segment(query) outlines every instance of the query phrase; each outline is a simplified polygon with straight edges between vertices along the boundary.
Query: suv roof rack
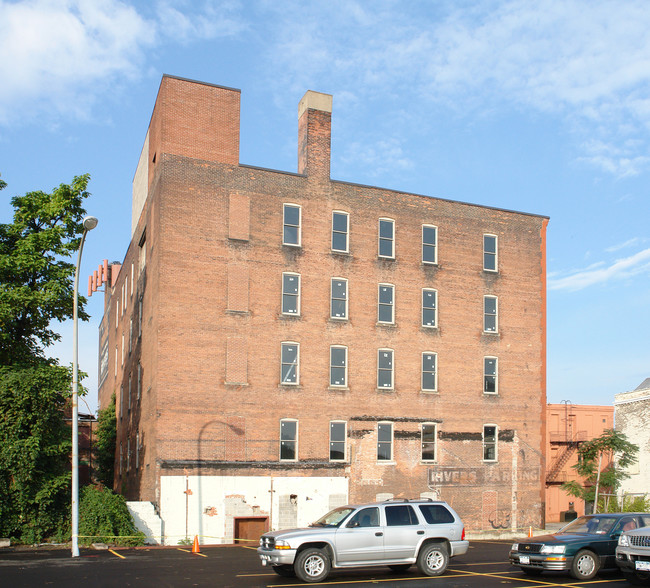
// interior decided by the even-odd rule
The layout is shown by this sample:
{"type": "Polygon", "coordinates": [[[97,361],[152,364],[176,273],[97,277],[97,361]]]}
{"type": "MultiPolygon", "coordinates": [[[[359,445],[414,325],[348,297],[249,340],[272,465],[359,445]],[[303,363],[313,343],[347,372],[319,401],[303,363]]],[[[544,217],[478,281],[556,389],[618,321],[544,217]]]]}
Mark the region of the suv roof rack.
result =
{"type": "Polygon", "coordinates": [[[433,498],[427,497],[425,498],[412,499],[404,498],[392,498],[382,501],[383,503],[394,502],[407,502],[405,503],[412,502],[434,502],[433,498]]]}

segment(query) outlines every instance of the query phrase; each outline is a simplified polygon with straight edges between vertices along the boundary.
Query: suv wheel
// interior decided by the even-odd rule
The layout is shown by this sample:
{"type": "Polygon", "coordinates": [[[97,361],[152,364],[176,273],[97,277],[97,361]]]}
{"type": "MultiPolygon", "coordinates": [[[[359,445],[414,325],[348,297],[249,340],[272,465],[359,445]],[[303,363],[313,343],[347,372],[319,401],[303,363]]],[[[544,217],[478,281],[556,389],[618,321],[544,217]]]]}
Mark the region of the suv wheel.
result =
{"type": "Polygon", "coordinates": [[[318,582],[324,580],[329,573],[331,565],[330,560],[326,553],[322,550],[317,548],[308,548],[298,554],[294,564],[294,568],[297,576],[302,580],[306,582],[318,582]]]}
{"type": "Polygon", "coordinates": [[[436,543],[430,543],[421,548],[417,561],[417,566],[421,573],[430,576],[436,576],[442,574],[446,570],[449,560],[449,556],[446,549],[442,544],[436,543]]]}
{"type": "Polygon", "coordinates": [[[578,580],[588,580],[594,577],[598,571],[599,567],[598,557],[592,552],[588,550],[580,550],[574,558],[571,569],[571,575],[578,580]]]}

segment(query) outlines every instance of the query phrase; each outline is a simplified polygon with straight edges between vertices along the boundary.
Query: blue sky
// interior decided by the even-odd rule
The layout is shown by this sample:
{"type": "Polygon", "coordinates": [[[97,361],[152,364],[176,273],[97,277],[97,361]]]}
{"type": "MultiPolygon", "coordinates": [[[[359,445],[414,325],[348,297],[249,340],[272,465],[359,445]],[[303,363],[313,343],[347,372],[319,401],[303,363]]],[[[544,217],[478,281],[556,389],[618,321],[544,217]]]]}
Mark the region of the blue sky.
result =
{"type": "MultiPolygon", "coordinates": [[[[87,211],[101,220],[87,239],[82,270],[82,292],[90,274],[104,258],[121,261],[130,237],[131,185],[162,73],[241,89],[241,163],[289,171],[297,170],[297,104],[307,89],[333,94],[332,178],[550,216],[548,245],[548,401],[611,405],[615,393],[632,390],[650,374],[650,53],[650,8],[646,1],[527,1],[252,0],[242,1],[0,0],[0,173],[9,186],[0,195],[0,222],[11,221],[10,196],[33,190],[48,190],[85,172],[92,174],[87,211]]],[[[97,328],[103,312],[103,294],[96,294],[89,300],[90,323],[80,328],[80,368],[89,373],[89,408],[96,408],[97,328]]],[[[49,352],[71,362],[71,324],[60,325],[64,340],[49,352]]]]}

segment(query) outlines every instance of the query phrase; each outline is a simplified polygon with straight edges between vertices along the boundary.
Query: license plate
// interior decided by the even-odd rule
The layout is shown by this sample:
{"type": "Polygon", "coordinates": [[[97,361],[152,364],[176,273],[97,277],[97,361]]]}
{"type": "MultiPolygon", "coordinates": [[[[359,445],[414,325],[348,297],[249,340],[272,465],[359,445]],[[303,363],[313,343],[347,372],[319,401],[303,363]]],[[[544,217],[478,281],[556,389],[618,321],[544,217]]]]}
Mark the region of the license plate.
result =
{"type": "Polygon", "coordinates": [[[650,561],[642,561],[636,560],[635,565],[636,570],[643,571],[650,571],[650,561]]]}
{"type": "Polygon", "coordinates": [[[519,559],[519,563],[522,564],[530,564],[530,557],[526,555],[521,555],[519,559]]]}

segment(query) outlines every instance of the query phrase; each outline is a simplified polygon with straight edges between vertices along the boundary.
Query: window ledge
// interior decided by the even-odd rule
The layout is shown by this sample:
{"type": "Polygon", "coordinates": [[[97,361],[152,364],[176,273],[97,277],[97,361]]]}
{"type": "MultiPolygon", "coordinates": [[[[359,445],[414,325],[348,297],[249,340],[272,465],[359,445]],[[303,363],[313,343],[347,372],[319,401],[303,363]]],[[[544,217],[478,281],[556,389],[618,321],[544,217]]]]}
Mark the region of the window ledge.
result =
{"type": "Polygon", "coordinates": [[[297,320],[302,318],[302,314],[288,314],[280,313],[282,314],[278,315],[278,320],[297,320]]]}
{"type": "Polygon", "coordinates": [[[330,386],[329,385],[328,390],[334,392],[346,392],[350,390],[351,389],[347,386],[330,386]]]}
{"type": "Polygon", "coordinates": [[[394,387],[392,388],[376,388],[376,392],[379,393],[395,393],[395,389],[394,387]]]}
{"type": "Polygon", "coordinates": [[[432,395],[439,396],[439,391],[437,390],[427,390],[421,389],[420,392],[422,394],[428,395],[432,395]]]}
{"type": "Polygon", "coordinates": [[[344,324],[349,323],[349,319],[346,317],[331,317],[330,315],[329,320],[330,323],[339,324],[344,324]]]}
{"type": "Polygon", "coordinates": [[[394,466],[397,465],[397,462],[392,460],[378,460],[376,461],[377,465],[390,465],[394,466]]]}
{"type": "Polygon", "coordinates": [[[484,390],[483,395],[485,397],[499,397],[499,393],[497,392],[485,392],[484,390]]]}
{"type": "Polygon", "coordinates": [[[381,322],[377,322],[375,326],[378,327],[393,328],[397,328],[398,326],[398,324],[396,322],[392,323],[381,322]]]}
{"type": "Polygon", "coordinates": [[[224,381],[224,385],[226,386],[241,387],[246,387],[250,386],[250,384],[246,382],[234,382],[224,381]]]}

